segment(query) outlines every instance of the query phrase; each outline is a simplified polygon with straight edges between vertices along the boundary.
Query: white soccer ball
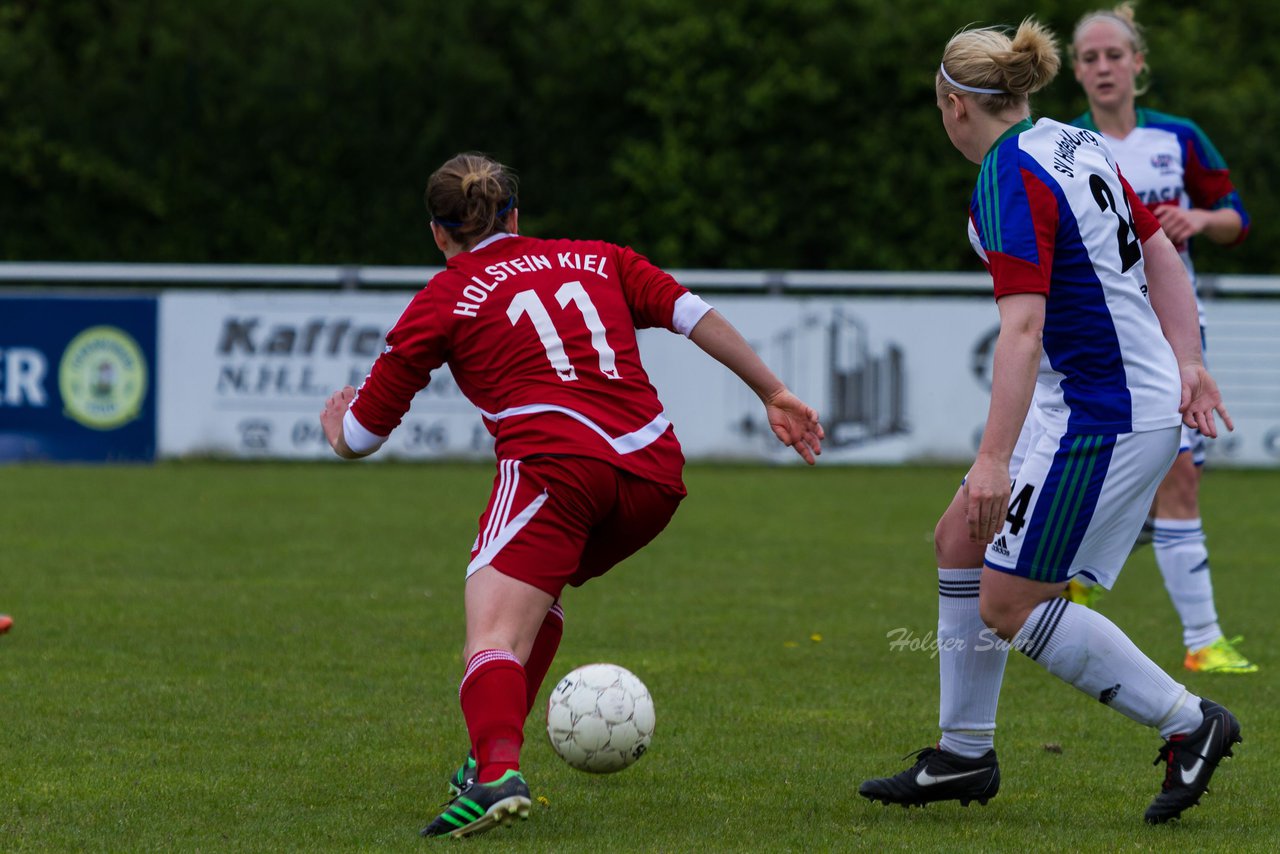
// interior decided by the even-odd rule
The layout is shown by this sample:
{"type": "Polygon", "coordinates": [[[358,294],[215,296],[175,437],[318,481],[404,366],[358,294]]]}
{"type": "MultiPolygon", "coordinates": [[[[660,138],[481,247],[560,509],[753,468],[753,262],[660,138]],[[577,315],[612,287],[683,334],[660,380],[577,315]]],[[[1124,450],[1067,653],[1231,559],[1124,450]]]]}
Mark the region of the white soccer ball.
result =
{"type": "Polygon", "coordinates": [[[612,773],[627,767],[640,758],[648,748],[655,728],[655,712],[652,698],[646,686],[631,672],[615,664],[597,663],[577,668],[561,679],[550,694],[547,712],[547,733],[553,749],[573,768],[594,773],[612,773]]]}

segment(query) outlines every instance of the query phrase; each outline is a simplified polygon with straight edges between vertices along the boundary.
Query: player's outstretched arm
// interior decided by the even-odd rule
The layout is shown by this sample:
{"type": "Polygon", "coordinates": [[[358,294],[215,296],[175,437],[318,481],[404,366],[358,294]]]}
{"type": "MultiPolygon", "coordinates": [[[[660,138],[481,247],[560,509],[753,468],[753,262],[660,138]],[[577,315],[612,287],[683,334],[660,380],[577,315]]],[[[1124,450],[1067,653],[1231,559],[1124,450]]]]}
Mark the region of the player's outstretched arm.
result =
{"type": "Polygon", "coordinates": [[[715,310],[710,310],[701,318],[690,333],[689,338],[705,352],[730,369],[756,393],[764,404],[769,424],[780,442],[792,448],[810,465],[815,464],[817,455],[821,454],[821,441],[825,435],[816,411],[795,396],[767,366],[731,323],[715,310]]]}
{"type": "Polygon", "coordinates": [[[1033,397],[1041,355],[1046,298],[1038,293],[1012,293],[998,298],[997,305],[1000,316],[1000,327],[994,353],[991,395],[988,414],[975,460],[964,481],[965,513],[970,543],[990,543],[1003,525],[1007,512],[1011,490],[1009,464],[1033,397]]]}
{"type": "Polygon", "coordinates": [[[1210,439],[1217,436],[1215,412],[1221,416],[1228,430],[1233,430],[1233,422],[1226,409],[1215,381],[1204,366],[1200,342],[1200,332],[1193,289],[1185,267],[1172,244],[1163,233],[1157,232],[1143,244],[1149,299],[1178,362],[1182,388],[1180,411],[1187,426],[1194,427],[1210,439]]]}
{"type": "Polygon", "coordinates": [[[346,414],[355,395],[355,389],[349,385],[342,389],[334,392],[328,399],[320,415],[321,424],[328,442],[337,455],[346,459],[355,459],[365,455],[356,453],[348,446],[344,434],[343,422],[346,414]]]}

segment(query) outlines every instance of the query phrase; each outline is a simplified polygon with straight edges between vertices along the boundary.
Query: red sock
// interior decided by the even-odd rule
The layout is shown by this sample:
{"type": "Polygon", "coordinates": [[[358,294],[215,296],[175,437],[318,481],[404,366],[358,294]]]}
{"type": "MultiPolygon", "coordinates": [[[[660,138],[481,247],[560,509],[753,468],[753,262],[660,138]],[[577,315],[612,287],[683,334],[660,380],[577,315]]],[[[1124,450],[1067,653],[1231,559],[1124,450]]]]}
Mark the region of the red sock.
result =
{"type": "Polygon", "coordinates": [[[526,683],[525,670],[513,653],[505,650],[491,649],[478,652],[470,659],[459,689],[460,701],[478,768],[478,781],[487,783],[498,779],[509,770],[519,770],[519,758],[523,740],[523,727],[526,709],[526,683]]]}
{"type": "Polygon", "coordinates": [[[525,669],[527,684],[527,714],[531,712],[538,693],[557,652],[563,632],[563,610],[557,601],[549,609],[532,647],[525,669]]]}

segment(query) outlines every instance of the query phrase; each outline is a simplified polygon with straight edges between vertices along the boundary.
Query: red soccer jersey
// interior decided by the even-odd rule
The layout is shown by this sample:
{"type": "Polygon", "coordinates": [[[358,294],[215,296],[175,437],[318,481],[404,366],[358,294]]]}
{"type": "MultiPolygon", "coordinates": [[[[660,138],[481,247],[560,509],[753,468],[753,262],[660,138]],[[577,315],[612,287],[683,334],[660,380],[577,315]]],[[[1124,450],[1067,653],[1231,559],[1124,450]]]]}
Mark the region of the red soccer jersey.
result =
{"type": "Polygon", "coordinates": [[[598,458],[641,477],[682,489],[683,454],[655,391],[641,363],[635,329],[660,326],[672,330],[674,305],[688,291],[634,250],[600,241],[549,240],[512,236],[485,243],[473,251],[458,253],[413,299],[387,337],[387,345],[352,403],[351,412],[363,427],[377,435],[387,436],[399,423],[416,393],[427,385],[432,371],[447,362],[460,389],[480,411],[495,440],[498,459],[524,458],[536,454],[563,454],[598,458]]]}

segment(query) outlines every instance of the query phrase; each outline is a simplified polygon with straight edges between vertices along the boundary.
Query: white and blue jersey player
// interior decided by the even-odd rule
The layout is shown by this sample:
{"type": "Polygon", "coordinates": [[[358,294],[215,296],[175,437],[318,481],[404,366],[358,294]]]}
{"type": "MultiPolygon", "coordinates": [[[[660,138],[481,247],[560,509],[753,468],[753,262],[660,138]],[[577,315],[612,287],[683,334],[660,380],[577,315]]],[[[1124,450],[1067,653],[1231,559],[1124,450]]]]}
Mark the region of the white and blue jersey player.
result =
{"type": "MultiPolygon", "coordinates": [[[[1240,218],[1240,229],[1228,245],[1238,245],[1250,232],[1250,217],[1230,177],[1226,162],[1202,129],[1189,119],[1145,108],[1135,108],[1136,127],[1123,139],[1100,133],[1090,111],[1078,117],[1071,124],[1099,133],[1104,138],[1142,205],[1155,214],[1162,208],[1216,210],[1233,209],[1240,218]]],[[[1202,466],[1205,460],[1205,441],[1203,436],[1191,428],[1184,428],[1180,452],[1190,452],[1195,466],[1202,466]]],[[[1189,238],[1174,243],[1194,285],[1197,281],[1193,260],[1192,242],[1189,238]]],[[[1202,347],[1205,343],[1205,312],[1197,289],[1197,305],[1202,347]]]]}
{"type": "MultiPolygon", "coordinates": [[[[1137,106],[1137,99],[1150,88],[1147,44],[1131,3],[1084,13],[1075,27],[1071,50],[1074,75],[1088,98],[1089,109],[1071,123],[1101,134],[1138,199],[1150,210],[1181,257],[1192,280],[1197,281],[1191,254],[1202,238],[1225,248],[1239,244],[1250,232],[1250,218],[1233,183],[1227,163],[1203,129],[1188,118],[1137,106]]],[[[1135,546],[1152,543],[1157,567],[1182,625],[1186,669],[1203,673],[1244,674],[1260,670],[1236,648],[1240,638],[1228,638],[1219,622],[1209,552],[1198,499],[1206,444],[1201,433],[1183,426],[1181,451],[1156,493],[1155,501],[1135,546]]],[[[1077,603],[1092,605],[1098,592],[1080,575],[1070,583],[1066,595],[1077,603]]],[[[1201,343],[1204,348],[1205,311],[1200,311],[1201,343]]]]}
{"type": "Polygon", "coordinates": [[[992,275],[996,298],[1023,293],[1044,295],[1043,347],[1032,403],[1011,461],[1012,491],[1006,522],[986,551],[986,566],[1041,582],[1062,582],[1079,573],[1109,588],[1130,550],[1158,484],[1177,454],[1181,425],[1179,367],[1149,301],[1141,243],[1159,230],[1159,224],[1121,178],[1109,150],[1097,134],[1043,118],[1033,126],[1029,119],[1011,127],[985,157],[970,206],[970,240],[992,275]]]}
{"type": "Polygon", "coordinates": [[[1192,286],[1176,251],[1153,215],[1136,202],[1101,136],[1050,120],[1030,121],[1029,95],[1050,83],[1061,65],[1052,32],[1029,17],[1012,33],[1001,26],[962,30],[949,41],[935,79],[936,101],[947,136],[962,155],[981,167],[970,208],[971,239],[992,276],[1001,325],[995,346],[990,408],[975,461],[934,531],[938,587],[939,741],[915,753],[915,765],[892,776],[864,780],[858,792],[869,799],[906,806],[948,800],[985,803],[1000,790],[1000,773],[994,745],[997,706],[1008,650],[1015,647],[1065,683],[1140,724],[1155,728],[1164,739],[1165,783],[1145,814],[1147,822],[1168,822],[1199,801],[1217,764],[1240,738],[1240,725],[1225,708],[1192,694],[1155,664],[1106,616],[1061,597],[1069,578],[1083,574],[1110,585],[1137,535],[1156,488],[1176,457],[1182,420],[1215,435],[1214,412],[1228,420],[1214,381],[1202,365],[1192,286]]]}

